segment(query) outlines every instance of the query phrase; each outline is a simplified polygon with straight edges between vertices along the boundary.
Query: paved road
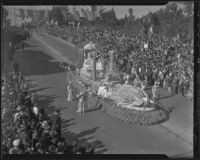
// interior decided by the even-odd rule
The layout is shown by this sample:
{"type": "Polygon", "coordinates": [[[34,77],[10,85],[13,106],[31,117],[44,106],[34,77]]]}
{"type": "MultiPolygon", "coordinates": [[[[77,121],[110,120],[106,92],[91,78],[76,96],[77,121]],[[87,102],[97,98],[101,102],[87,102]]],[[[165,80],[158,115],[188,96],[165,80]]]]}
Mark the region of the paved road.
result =
{"type": "MultiPolygon", "coordinates": [[[[176,157],[184,156],[185,157],[192,156],[193,146],[191,142],[192,134],[192,102],[188,102],[185,98],[178,96],[170,96],[168,92],[162,91],[162,103],[167,107],[175,107],[170,116],[170,120],[162,124],[148,127],[133,125],[125,123],[106,114],[99,110],[96,110],[88,112],[84,115],[80,115],[76,113],[77,102],[67,102],[66,97],[66,90],[65,75],[59,67],[59,56],[54,56],[59,53],[58,46],[62,47],[59,41],[53,40],[49,38],[42,39],[46,44],[42,43],[38,39],[32,38],[27,43],[24,51],[18,51],[16,55],[16,59],[20,64],[20,69],[32,85],[32,92],[33,92],[39,95],[39,106],[45,108],[50,116],[57,109],[61,109],[61,115],[63,119],[62,132],[63,130],[63,136],[67,137],[67,141],[70,143],[74,138],[78,138],[81,141],[86,141],[94,145],[96,148],[97,153],[132,154],[165,154],[176,157]],[[50,49],[54,47],[54,51],[50,49]]],[[[69,59],[73,59],[73,53],[69,52],[66,44],[65,49],[65,54],[69,56],[69,59]]]]}

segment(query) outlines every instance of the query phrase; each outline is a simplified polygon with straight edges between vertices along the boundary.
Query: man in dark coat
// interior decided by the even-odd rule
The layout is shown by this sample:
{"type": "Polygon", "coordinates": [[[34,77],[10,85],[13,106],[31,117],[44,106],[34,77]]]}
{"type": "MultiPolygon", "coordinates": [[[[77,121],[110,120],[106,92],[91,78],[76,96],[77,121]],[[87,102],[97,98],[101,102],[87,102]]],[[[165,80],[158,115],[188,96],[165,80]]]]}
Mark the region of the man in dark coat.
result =
{"type": "Polygon", "coordinates": [[[58,138],[60,141],[61,137],[61,127],[62,119],[61,119],[59,110],[56,110],[55,114],[56,115],[52,117],[52,125],[55,126],[56,130],[58,134],[58,138]]]}

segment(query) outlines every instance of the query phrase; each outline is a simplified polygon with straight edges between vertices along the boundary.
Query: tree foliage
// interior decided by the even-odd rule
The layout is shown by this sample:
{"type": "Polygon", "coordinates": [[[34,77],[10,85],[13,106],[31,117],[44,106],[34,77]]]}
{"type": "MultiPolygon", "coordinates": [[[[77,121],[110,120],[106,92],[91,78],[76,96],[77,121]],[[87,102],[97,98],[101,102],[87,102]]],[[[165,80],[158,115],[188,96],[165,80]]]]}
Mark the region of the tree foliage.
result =
{"type": "Polygon", "coordinates": [[[185,7],[183,8],[178,8],[177,4],[175,3],[170,3],[163,9],[162,7],[159,11],[152,13],[151,12],[142,18],[142,23],[144,27],[148,28],[153,25],[153,29],[154,33],[161,34],[163,34],[168,37],[171,37],[179,35],[185,35],[189,37],[190,39],[193,34],[193,13],[192,15],[193,9],[190,3],[186,3],[185,7]]]}
{"type": "Polygon", "coordinates": [[[100,14],[103,20],[106,25],[111,26],[113,27],[117,25],[118,20],[117,19],[116,14],[113,8],[111,10],[105,11],[105,9],[100,10],[100,14]]]}
{"type": "Polygon", "coordinates": [[[49,14],[49,17],[50,19],[58,22],[58,25],[62,25],[73,19],[72,16],[69,11],[68,7],[53,7],[49,14]],[[65,15],[62,14],[65,13],[65,15]]]}

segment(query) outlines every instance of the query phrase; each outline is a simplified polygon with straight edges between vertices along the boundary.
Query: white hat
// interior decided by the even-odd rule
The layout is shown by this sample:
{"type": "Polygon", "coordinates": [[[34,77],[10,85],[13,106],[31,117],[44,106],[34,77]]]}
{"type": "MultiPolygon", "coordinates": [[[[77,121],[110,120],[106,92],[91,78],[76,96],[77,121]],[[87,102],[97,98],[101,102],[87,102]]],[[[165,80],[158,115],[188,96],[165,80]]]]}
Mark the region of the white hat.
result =
{"type": "Polygon", "coordinates": [[[114,53],[114,51],[112,50],[110,51],[108,52],[110,53],[114,53]]]}
{"type": "Polygon", "coordinates": [[[4,86],[2,86],[2,91],[5,91],[6,89],[6,87],[4,86]]]}
{"type": "Polygon", "coordinates": [[[48,125],[48,122],[46,120],[42,122],[42,127],[44,127],[48,125]]]}
{"type": "Polygon", "coordinates": [[[22,108],[19,104],[17,107],[17,111],[21,111],[22,109],[22,108]]]}
{"type": "Polygon", "coordinates": [[[9,94],[10,94],[11,96],[15,93],[11,91],[9,94]]]}
{"type": "Polygon", "coordinates": [[[154,83],[158,85],[161,83],[157,81],[154,83]]]}
{"type": "Polygon", "coordinates": [[[14,116],[14,119],[18,119],[21,114],[20,113],[16,113],[14,116]]]}
{"type": "Polygon", "coordinates": [[[37,107],[33,107],[33,111],[35,115],[36,114],[37,116],[38,112],[38,108],[37,107]]]}
{"type": "Polygon", "coordinates": [[[20,142],[20,141],[21,140],[17,139],[13,141],[13,146],[16,146],[14,147],[19,146],[20,142]]]}

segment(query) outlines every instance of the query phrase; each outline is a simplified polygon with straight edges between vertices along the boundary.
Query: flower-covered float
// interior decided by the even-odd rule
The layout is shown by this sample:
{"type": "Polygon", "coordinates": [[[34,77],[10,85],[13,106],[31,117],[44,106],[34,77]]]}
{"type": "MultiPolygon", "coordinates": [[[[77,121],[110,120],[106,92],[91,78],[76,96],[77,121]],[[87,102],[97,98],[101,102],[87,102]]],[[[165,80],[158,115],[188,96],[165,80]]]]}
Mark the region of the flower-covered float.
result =
{"type": "Polygon", "coordinates": [[[102,86],[99,87],[98,95],[102,96],[102,101],[101,99],[102,106],[102,110],[114,117],[118,119],[120,119],[126,122],[135,124],[144,125],[149,125],[158,124],[168,120],[169,116],[169,114],[165,109],[160,106],[162,105],[148,98],[148,96],[144,88],[141,88],[125,84],[117,84],[112,87],[102,86]]]}
{"type": "Polygon", "coordinates": [[[121,75],[116,76],[111,74],[108,76],[101,77],[101,73],[103,69],[101,61],[97,61],[96,66],[97,73],[98,79],[97,81],[93,81],[91,77],[93,72],[93,58],[91,53],[84,61],[83,66],[80,71],[80,79],[83,83],[81,84],[86,84],[89,88],[93,90],[93,94],[89,97],[94,101],[92,107],[96,107],[101,106],[101,110],[115,118],[119,119],[128,123],[136,124],[141,125],[152,125],[161,123],[169,119],[169,112],[159,103],[149,98],[149,94],[147,94],[145,84],[139,80],[134,82],[135,84],[126,83],[121,75]]]}

